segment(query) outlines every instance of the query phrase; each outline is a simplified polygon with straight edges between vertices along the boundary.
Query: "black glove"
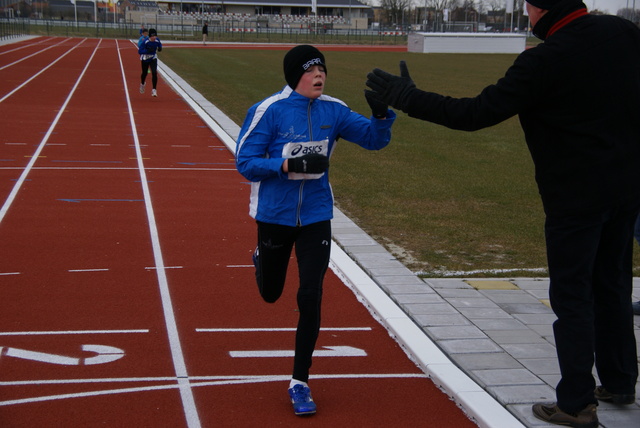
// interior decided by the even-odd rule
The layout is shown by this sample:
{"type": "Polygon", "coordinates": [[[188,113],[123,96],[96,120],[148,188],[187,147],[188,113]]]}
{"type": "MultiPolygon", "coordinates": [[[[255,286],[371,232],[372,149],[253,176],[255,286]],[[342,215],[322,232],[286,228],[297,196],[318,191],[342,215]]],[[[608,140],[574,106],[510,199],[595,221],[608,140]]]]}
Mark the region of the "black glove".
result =
{"type": "Polygon", "coordinates": [[[380,95],[381,100],[395,108],[402,110],[406,103],[408,95],[416,87],[409,74],[405,61],[400,61],[400,76],[395,76],[377,68],[367,75],[367,79],[366,85],[380,95]]]}
{"type": "Polygon", "coordinates": [[[288,172],[307,173],[321,173],[328,169],[329,165],[328,157],[317,153],[313,153],[298,157],[288,159],[288,172]]]}
{"type": "Polygon", "coordinates": [[[383,101],[378,93],[370,90],[364,90],[364,94],[367,101],[372,111],[373,118],[381,119],[386,117],[388,109],[388,105],[383,101]]]}

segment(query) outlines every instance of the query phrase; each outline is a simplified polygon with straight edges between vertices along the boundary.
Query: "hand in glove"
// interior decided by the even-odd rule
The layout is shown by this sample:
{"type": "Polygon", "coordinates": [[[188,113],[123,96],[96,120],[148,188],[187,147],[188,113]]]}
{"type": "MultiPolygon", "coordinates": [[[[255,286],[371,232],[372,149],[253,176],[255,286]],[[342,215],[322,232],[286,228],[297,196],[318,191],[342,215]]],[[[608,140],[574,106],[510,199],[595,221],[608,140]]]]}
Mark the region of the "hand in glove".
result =
{"type": "Polygon", "coordinates": [[[289,172],[306,173],[321,173],[328,169],[329,165],[328,157],[317,153],[314,153],[294,158],[289,158],[287,167],[289,172]]]}
{"type": "Polygon", "coordinates": [[[382,119],[386,117],[388,109],[388,105],[380,97],[379,93],[369,90],[364,90],[364,93],[366,100],[371,108],[373,117],[378,119],[382,119]]]}
{"type": "Polygon", "coordinates": [[[400,76],[393,75],[377,68],[367,75],[367,79],[366,85],[380,95],[381,100],[395,108],[402,110],[406,103],[406,99],[410,92],[416,87],[409,74],[405,61],[400,61],[400,76]]]}

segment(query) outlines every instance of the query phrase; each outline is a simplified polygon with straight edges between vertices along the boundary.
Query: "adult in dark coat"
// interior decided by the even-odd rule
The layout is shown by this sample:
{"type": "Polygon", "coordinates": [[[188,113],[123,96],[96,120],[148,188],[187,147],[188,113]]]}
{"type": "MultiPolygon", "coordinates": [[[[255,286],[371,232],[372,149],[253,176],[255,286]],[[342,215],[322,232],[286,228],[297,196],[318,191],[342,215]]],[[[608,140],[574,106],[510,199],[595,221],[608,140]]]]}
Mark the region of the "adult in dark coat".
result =
{"type": "Polygon", "coordinates": [[[368,76],[367,86],[379,94],[385,102],[413,117],[461,130],[471,131],[494,125],[518,114],[535,165],[536,179],[546,215],[545,231],[550,282],[549,294],[552,307],[558,318],[553,326],[561,376],[556,389],[557,403],[533,405],[534,415],[548,422],[576,426],[597,427],[597,399],[626,405],[635,401],[635,387],[638,371],[631,299],[633,231],[640,206],[640,31],[636,25],[619,17],[590,15],[581,0],[528,0],[527,7],[535,35],[545,42],[521,53],[502,79],[486,88],[476,97],[458,99],[416,89],[404,62],[400,63],[401,76],[396,76],[375,68],[368,76]],[[594,359],[601,386],[596,387],[592,372],[594,359]]]}

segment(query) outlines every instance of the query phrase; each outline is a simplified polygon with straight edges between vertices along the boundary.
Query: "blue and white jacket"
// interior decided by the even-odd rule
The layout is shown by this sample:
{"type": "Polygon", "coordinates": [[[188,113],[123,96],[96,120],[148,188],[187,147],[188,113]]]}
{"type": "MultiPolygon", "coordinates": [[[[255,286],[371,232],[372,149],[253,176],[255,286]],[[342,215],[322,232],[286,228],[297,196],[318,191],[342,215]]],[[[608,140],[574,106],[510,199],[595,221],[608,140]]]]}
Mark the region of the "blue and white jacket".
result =
{"type": "Polygon", "coordinates": [[[353,142],[368,150],[378,150],[387,146],[391,137],[391,127],[397,115],[389,109],[385,120],[369,119],[358,113],[352,111],[341,100],[325,95],[312,99],[304,97],[286,85],[283,90],[256,104],[249,109],[238,138],[236,149],[236,165],[239,172],[252,183],[249,215],[259,221],[288,226],[302,226],[331,219],[333,215],[333,196],[328,177],[328,172],[321,174],[306,174],[284,173],[281,168],[284,158],[294,157],[313,152],[324,154],[330,157],[339,138],[353,142]]]}
{"type": "Polygon", "coordinates": [[[151,41],[148,37],[139,39],[138,44],[138,52],[140,55],[140,61],[150,61],[157,58],[157,52],[162,51],[162,44],[158,36],[155,41],[151,41]]]}

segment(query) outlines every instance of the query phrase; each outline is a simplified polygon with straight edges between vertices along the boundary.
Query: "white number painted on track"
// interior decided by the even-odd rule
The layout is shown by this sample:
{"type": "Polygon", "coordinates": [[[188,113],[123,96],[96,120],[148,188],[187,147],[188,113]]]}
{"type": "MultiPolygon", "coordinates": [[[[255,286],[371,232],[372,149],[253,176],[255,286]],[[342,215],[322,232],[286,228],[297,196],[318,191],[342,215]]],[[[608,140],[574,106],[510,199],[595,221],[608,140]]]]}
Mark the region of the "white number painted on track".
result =
{"type": "Polygon", "coordinates": [[[102,364],[112,362],[121,358],[126,354],[123,350],[115,347],[103,345],[96,345],[86,344],[81,347],[82,351],[95,353],[96,355],[88,357],[77,358],[53,354],[8,347],[0,347],[0,357],[11,357],[53,364],[66,365],[91,365],[102,364]]]}
{"type": "MultiPolygon", "coordinates": [[[[313,354],[314,357],[360,357],[367,356],[367,352],[362,349],[349,346],[326,346],[324,350],[316,350],[313,354]]],[[[260,350],[258,351],[230,351],[229,353],[232,358],[257,358],[280,357],[293,357],[295,353],[293,350],[260,350]]]]}

